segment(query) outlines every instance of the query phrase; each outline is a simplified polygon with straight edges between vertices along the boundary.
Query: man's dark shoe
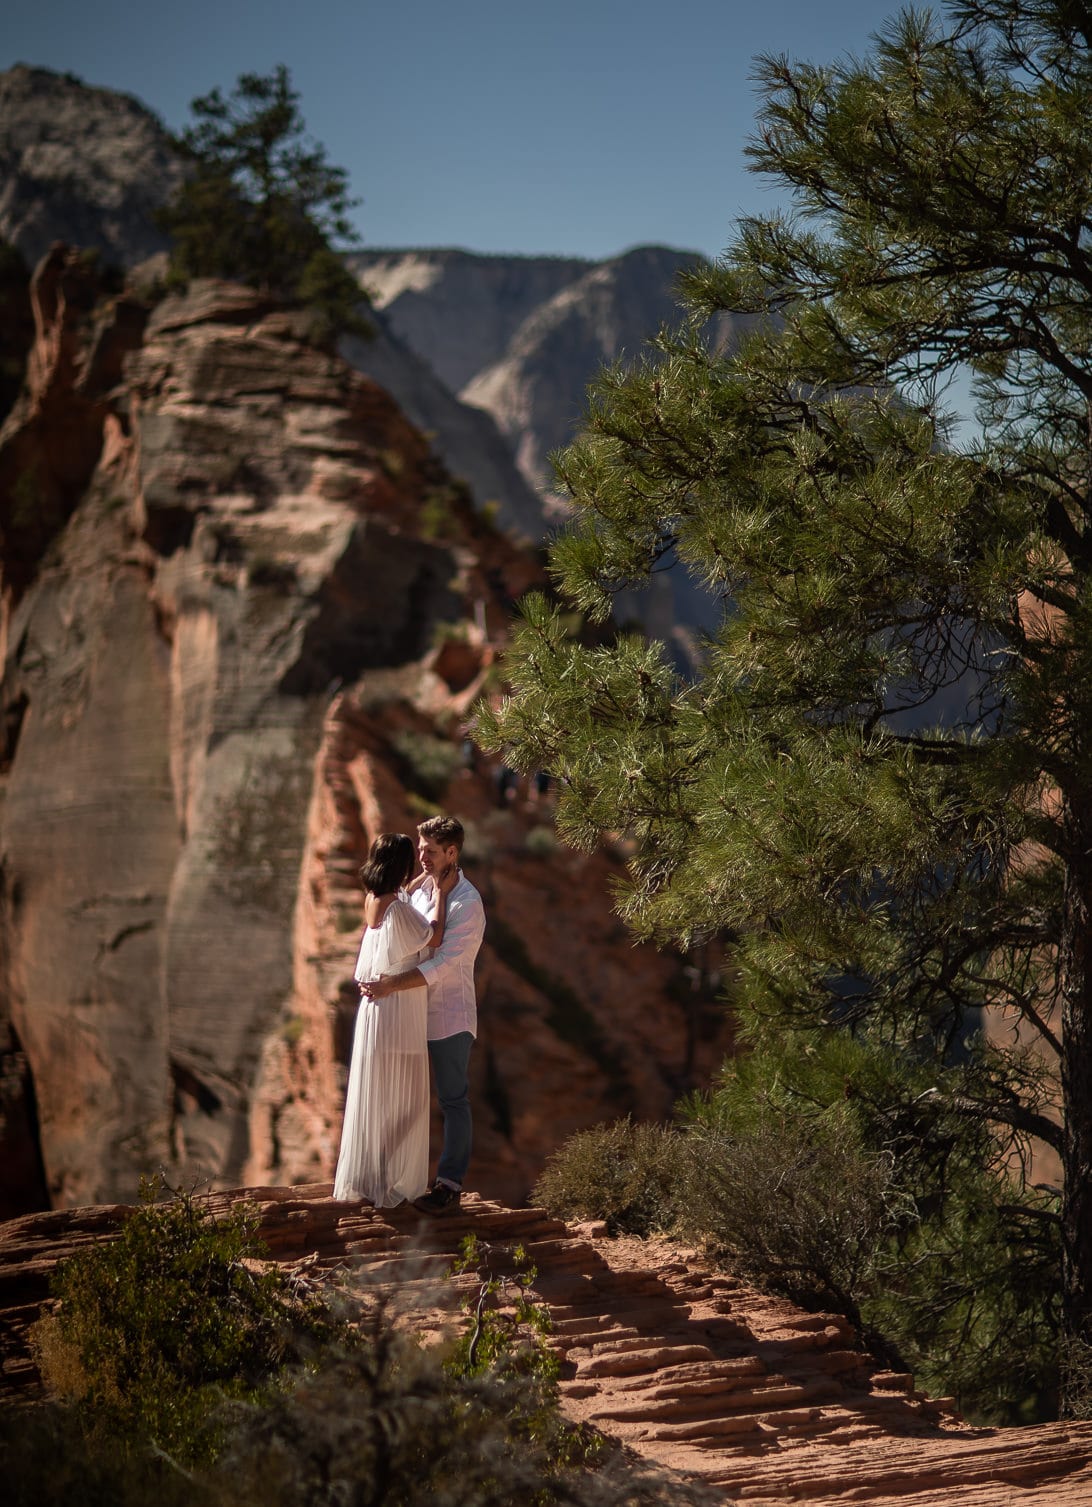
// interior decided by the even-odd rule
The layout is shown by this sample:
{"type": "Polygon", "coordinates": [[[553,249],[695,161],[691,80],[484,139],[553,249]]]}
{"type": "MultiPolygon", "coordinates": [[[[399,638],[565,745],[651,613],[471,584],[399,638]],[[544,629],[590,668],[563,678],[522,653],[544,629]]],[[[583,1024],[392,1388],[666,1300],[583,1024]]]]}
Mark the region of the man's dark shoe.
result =
{"type": "Polygon", "coordinates": [[[437,1181],[428,1193],[414,1201],[414,1208],[431,1215],[438,1215],[458,1208],[461,1197],[461,1191],[437,1181]]]}

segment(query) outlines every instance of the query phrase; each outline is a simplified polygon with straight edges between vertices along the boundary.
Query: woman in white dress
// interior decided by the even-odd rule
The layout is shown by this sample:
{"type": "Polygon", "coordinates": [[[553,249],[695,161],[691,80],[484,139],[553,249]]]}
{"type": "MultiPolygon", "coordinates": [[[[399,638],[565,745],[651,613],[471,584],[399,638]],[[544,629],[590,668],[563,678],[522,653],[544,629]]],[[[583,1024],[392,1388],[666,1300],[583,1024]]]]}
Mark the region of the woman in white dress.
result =
{"type": "MultiPolygon", "coordinates": [[[[429,1063],[426,1038],[427,988],[405,989],[377,1001],[361,998],[356,1020],[339,1157],[334,1182],[334,1199],[345,1201],[366,1200],[385,1208],[419,1197],[428,1189],[429,1133],[429,1063]]],[[[365,891],[365,926],[354,974],[358,982],[411,969],[442,941],[447,898],[453,882],[438,881],[435,916],[430,924],[401,894],[415,867],[415,848],[409,836],[385,833],[374,841],[360,875],[365,891]]]]}

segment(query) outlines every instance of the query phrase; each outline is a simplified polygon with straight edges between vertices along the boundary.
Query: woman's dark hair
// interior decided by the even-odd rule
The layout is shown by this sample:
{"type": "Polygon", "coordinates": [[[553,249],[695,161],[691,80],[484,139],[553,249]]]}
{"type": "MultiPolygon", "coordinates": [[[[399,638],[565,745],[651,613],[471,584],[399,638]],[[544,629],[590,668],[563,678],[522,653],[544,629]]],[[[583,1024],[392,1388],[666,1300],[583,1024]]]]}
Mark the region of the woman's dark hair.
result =
{"type": "Polygon", "coordinates": [[[367,861],[360,870],[360,880],[365,890],[375,895],[384,895],[392,893],[403,887],[412,874],[415,863],[415,848],[410,838],[403,834],[391,833],[379,835],[372,844],[367,861]]]}

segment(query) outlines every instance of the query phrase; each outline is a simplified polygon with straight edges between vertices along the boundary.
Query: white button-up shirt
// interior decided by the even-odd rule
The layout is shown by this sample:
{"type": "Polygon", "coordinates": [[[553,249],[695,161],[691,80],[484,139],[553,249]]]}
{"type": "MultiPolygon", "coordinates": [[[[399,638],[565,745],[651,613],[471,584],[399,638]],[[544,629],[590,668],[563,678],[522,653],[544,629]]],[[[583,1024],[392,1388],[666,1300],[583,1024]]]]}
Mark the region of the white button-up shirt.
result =
{"type": "MultiPolygon", "coordinates": [[[[439,948],[417,965],[427,984],[427,1039],[437,1040],[468,1031],[476,1037],[477,1022],[474,965],[485,931],[484,909],[479,893],[462,873],[447,902],[444,938],[439,948]]],[[[434,903],[432,886],[426,882],[410,895],[411,904],[427,919],[431,915],[434,903]]]]}

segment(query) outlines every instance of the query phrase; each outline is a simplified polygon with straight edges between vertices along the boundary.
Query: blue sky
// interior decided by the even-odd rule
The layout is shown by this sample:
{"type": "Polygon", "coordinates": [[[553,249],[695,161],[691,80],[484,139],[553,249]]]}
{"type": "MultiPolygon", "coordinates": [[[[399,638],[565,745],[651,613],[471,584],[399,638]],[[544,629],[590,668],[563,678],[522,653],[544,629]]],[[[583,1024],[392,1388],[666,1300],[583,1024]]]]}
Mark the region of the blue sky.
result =
{"type": "Polygon", "coordinates": [[[241,71],[267,72],[283,61],[291,70],[309,132],[350,175],[360,236],[370,246],[458,246],[484,251],[610,256],[637,244],[659,242],[716,255],[728,243],[738,214],[774,208],[778,196],[745,166],[744,145],[754,123],[753,58],[764,51],[823,61],[867,50],[870,35],[900,7],[868,0],[539,0],[357,0],[190,0],[184,5],[113,0],[27,0],[6,6],[0,33],[0,68],[18,61],[75,73],[89,82],[135,93],[173,128],[186,123],[190,99],[216,85],[228,90],[241,71]]]}

